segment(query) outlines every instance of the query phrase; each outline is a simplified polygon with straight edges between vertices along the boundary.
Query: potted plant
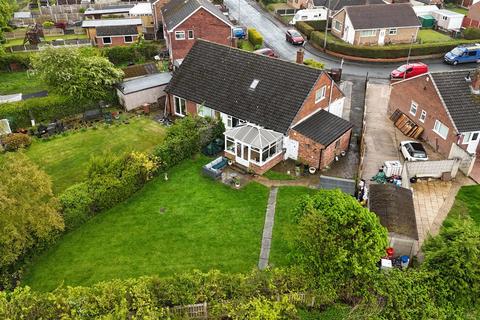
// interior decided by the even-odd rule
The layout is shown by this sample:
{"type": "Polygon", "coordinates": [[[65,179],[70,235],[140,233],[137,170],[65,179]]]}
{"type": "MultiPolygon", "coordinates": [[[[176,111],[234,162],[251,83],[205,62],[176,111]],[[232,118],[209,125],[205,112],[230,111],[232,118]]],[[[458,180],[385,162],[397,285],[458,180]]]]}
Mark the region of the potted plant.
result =
{"type": "Polygon", "coordinates": [[[232,181],[234,185],[236,189],[237,187],[237,189],[240,188],[240,179],[238,177],[234,177],[233,176],[232,181]]]}

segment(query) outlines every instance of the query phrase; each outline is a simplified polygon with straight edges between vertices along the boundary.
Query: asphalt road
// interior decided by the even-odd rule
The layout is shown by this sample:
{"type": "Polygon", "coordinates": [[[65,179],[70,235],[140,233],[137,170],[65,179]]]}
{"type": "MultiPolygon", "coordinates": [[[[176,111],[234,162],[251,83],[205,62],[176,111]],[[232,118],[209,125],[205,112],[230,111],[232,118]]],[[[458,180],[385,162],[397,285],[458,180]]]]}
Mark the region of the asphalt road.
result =
{"type": "MultiPolygon", "coordinates": [[[[240,7],[240,24],[248,27],[252,27],[256,29],[263,35],[266,46],[271,48],[283,59],[291,61],[295,59],[298,48],[285,41],[285,31],[289,28],[283,24],[274,17],[261,8],[254,0],[224,0],[224,2],[230,10],[230,15],[234,18],[238,19],[238,13],[240,7]]],[[[368,71],[369,77],[376,78],[388,78],[391,71],[403,63],[390,63],[360,62],[344,61],[343,66],[343,75],[365,76],[368,71]]],[[[339,68],[341,63],[341,59],[328,55],[313,47],[307,43],[305,46],[305,58],[312,58],[324,63],[326,68],[339,68]]],[[[423,62],[428,64],[430,71],[444,71],[460,67],[456,67],[444,64],[440,58],[433,60],[424,60],[423,62]]],[[[463,69],[472,68],[472,65],[465,65],[463,69]]]]}

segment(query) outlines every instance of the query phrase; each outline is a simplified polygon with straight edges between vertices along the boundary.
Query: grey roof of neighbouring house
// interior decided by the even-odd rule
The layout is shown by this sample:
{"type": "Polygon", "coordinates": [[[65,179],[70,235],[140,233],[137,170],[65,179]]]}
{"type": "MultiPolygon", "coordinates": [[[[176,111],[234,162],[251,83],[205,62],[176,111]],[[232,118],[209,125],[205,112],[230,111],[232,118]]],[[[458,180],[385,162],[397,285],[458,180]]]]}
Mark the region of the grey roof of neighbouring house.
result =
{"type": "Polygon", "coordinates": [[[178,69],[167,87],[166,92],[206,106],[227,114],[281,133],[286,133],[311,90],[323,71],[297,64],[252,53],[202,40],[197,40],[178,69]],[[254,80],[259,80],[254,90],[250,89],[254,80]]]}
{"type": "Polygon", "coordinates": [[[353,6],[348,6],[344,7],[355,30],[378,28],[416,27],[420,27],[421,25],[414,11],[409,3],[404,3],[402,4],[380,4],[353,6]]]}
{"type": "Polygon", "coordinates": [[[165,72],[167,73],[159,73],[146,75],[135,79],[129,80],[123,82],[118,85],[118,89],[124,94],[128,94],[148,89],[160,86],[165,85],[170,81],[172,77],[171,73],[165,72]]]}
{"type": "Polygon", "coordinates": [[[463,132],[480,131],[480,96],[472,94],[470,87],[471,84],[464,79],[468,76],[473,76],[474,70],[461,70],[457,71],[430,73],[437,88],[456,127],[461,134],[463,132]]]}
{"type": "Polygon", "coordinates": [[[210,12],[228,25],[232,26],[231,22],[228,19],[217,7],[207,0],[172,0],[164,5],[161,10],[164,23],[167,27],[168,31],[174,29],[177,25],[181,23],[198,9],[201,7],[210,12]]]}
{"type": "Polygon", "coordinates": [[[138,33],[137,26],[135,25],[128,25],[126,26],[107,26],[97,27],[96,30],[96,34],[98,37],[109,36],[116,36],[133,35],[137,35],[138,33]]]}
{"type": "Polygon", "coordinates": [[[381,224],[390,232],[402,235],[407,236],[418,241],[418,234],[412,191],[409,189],[394,186],[393,184],[370,184],[369,189],[369,209],[377,215],[380,219],[381,224]]]}
{"type": "MultiPolygon", "coordinates": [[[[348,6],[354,6],[372,4],[384,4],[386,3],[382,0],[330,0],[330,4],[329,9],[335,11],[341,10],[343,7],[348,6]]],[[[317,7],[328,7],[329,0],[313,0],[314,5],[317,7]]]]}
{"type": "Polygon", "coordinates": [[[102,19],[90,20],[84,20],[82,23],[82,27],[85,28],[97,27],[108,26],[117,26],[136,25],[140,25],[142,24],[142,20],[138,18],[133,19],[129,19],[127,18],[125,19],[108,19],[100,20],[102,19]]]}
{"type": "Polygon", "coordinates": [[[354,126],[349,122],[325,110],[321,110],[306,119],[293,127],[294,130],[311,139],[325,146],[330,145],[344,133],[354,126]]]}

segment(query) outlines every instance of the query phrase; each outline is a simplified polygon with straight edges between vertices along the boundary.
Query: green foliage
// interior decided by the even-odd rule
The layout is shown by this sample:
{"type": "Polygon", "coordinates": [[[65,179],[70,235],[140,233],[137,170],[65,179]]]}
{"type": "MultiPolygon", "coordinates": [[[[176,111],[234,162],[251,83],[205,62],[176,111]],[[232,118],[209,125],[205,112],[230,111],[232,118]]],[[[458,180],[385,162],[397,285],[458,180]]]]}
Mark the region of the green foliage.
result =
{"type": "Polygon", "coordinates": [[[59,95],[53,94],[45,97],[29,99],[16,102],[6,103],[0,105],[0,119],[5,118],[9,119],[12,129],[31,126],[30,120],[32,116],[37,122],[50,121],[54,119],[59,119],[67,116],[84,112],[88,106],[69,100],[59,95]]]}
{"type": "Polygon", "coordinates": [[[257,320],[277,320],[283,319],[287,320],[294,319],[299,319],[295,305],[290,301],[288,297],[284,296],[280,301],[273,301],[263,297],[255,297],[245,302],[236,304],[234,303],[226,304],[225,308],[229,319],[236,320],[248,319],[257,320]]]}
{"type": "Polygon", "coordinates": [[[0,138],[0,140],[3,145],[5,150],[8,151],[15,151],[19,149],[20,148],[25,148],[29,146],[32,142],[32,141],[31,137],[26,134],[18,133],[12,133],[10,134],[0,138]]]}
{"type": "Polygon", "coordinates": [[[306,23],[310,26],[314,28],[314,31],[324,31],[325,29],[326,24],[326,20],[321,20],[317,21],[306,21],[306,23]]]}
{"type": "Polygon", "coordinates": [[[10,69],[10,64],[18,64],[21,68],[26,69],[30,67],[32,55],[23,53],[7,53],[1,54],[1,51],[0,53],[0,70],[7,71],[11,70],[10,69]]]}
{"type": "Polygon", "coordinates": [[[312,32],[315,31],[314,27],[310,26],[310,25],[303,21],[298,21],[300,22],[296,22],[295,26],[300,32],[306,35],[307,39],[310,39],[311,35],[312,32]]]}
{"type": "MultiPolygon", "coordinates": [[[[388,45],[382,46],[354,46],[342,41],[339,39],[334,39],[329,36],[327,43],[327,49],[339,53],[347,55],[368,58],[392,58],[407,57],[410,46],[409,44],[388,45]]],[[[421,44],[412,44],[411,56],[419,56],[445,53],[457,46],[461,44],[475,43],[477,40],[471,40],[459,39],[446,42],[440,42],[421,44]]],[[[310,35],[310,40],[316,47],[323,47],[324,39],[324,32],[314,31],[310,35]]]]}
{"type": "MultiPolygon", "coordinates": [[[[2,231],[0,235],[0,274],[4,274],[7,268],[14,263],[29,250],[43,242],[51,241],[59,231],[63,230],[63,221],[58,211],[58,200],[53,196],[50,178],[37,167],[22,153],[9,153],[0,158],[0,213],[0,227],[2,231]]],[[[0,292],[4,284],[0,283],[0,292]]]]}
{"type": "Polygon", "coordinates": [[[56,91],[81,103],[88,101],[96,101],[109,98],[112,90],[112,86],[120,81],[123,76],[123,72],[115,67],[105,58],[97,56],[87,56],[79,50],[74,48],[47,48],[36,55],[33,61],[34,67],[44,81],[56,91]]]}
{"type": "Polygon", "coordinates": [[[78,183],[72,186],[67,189],[59,196],[59,200],[61,205],[61,210],[63,217],[66,229],[70,230],[84,223],[89,217],[91,212],[91,208],[93,204],[93,200],[89,193],[87,183],[83,182],[84,183],[78,183]]]}
{"type": "Polygon", "coordinates": [[[45,28],[50,28],[54,26],[55,24],[54,22],[50,21],[46,21],[42,23],[42,26],[45,28]]]}
{"type": "Polygon", "coordinates": [[[4,39],[2,29],[7,26],[8,26],[8,23],[13,16],[14,6],[7,0],[0,0],[0,42],[1,44],[4,39]]]}
{"type": "Polygon", "coordinates": [[[380,223],[378,217],[367,209],[362,207],[354,198],[337,190],[321,190],[313,195],[303,197],[295,209],[299,225],[295,243],[296,247],[295,259],[298,264],[317,281],[321,283],[320,287],[335,287],[340,289],[351,281],[359,281],[364,280],[378,270],[377,263],[384,254],[387,243],[387,231],[380,223]]]}
{"type": "Polygon", "coordinates": [[[480,39],[480,29],[476,28],[467,28],[463,30],[463,35],[465,39],[480,39]]]}
{"type": "Polygon", "coordinates": [[[303,63],[308,66],[313,68],[323,70],[324,68],[324,64],[321,62],[317,61],[313,59],[305,59],[303,63]]]}
{"type": "Polygon", "coordinates": [[[248,39],[251,44],[255,47],[259,46],[260,47],[264,46],[263,45],[264,40],[263,37],[256,29],[252,28],[248,28],[247,33],[248,31],[248,39]]]}
{"type": "Polygon", "coordinates": [[[133,44],[129,46],[121,46],[107,47],[102,49],[102,53],[113,63],[116,65],[120,64],[135,63],[142,63],[149,60],[152,60],[154,56],[158,54],[160,47],[159,45],[152,43],[140,43],[138,44],[133,44]]]}

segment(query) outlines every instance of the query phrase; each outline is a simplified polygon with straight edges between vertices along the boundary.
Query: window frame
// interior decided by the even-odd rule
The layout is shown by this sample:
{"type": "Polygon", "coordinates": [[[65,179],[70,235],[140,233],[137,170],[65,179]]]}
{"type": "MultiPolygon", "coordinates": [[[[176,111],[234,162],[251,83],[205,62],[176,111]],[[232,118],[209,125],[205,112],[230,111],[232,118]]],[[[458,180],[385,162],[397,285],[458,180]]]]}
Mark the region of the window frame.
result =
{"type": "Polygon", "coordinates": [[[333,30],[334,29],[337,31],[341,31],[342,29],[343,24],[338,20],[334,20],[333,26],[333,30]],[[339,27],[338,29],[336,24],[338,23],[339,27]]]}
{"type": "Polygon", "coordinates": [[[412,99],[410,108],[409,112],[411,115],[416,116],[416,114],[418,110],[418,103],[414,102],[412,99]],[[414,112],[412,112],[412,110],[414,107],[414,112]]]}
{"type": "Polygon", "coordinates": [[[124,43],[133,43],[134,39],[133,41],[133,36],[129,35],[125,36],[124,37],[124,43]],[[131,41],[127,41],[127,37],[128,37],[132,40],[131,41]]]}
{"type": "Polygon", "coordinates": [[[376,36],[377,32],[377,30],[375,29],[368,29],[364,30],[360,30],[360,37],[372,37],[376,36]],[[366,33],[369,32],[370,34],[365,35],[365,33],[366,33]]]}
{"type": "Polygon", "coordinates": [[[420,122],[425,123],[426,118],[427,116],[427,112],[424,110],[422,110],[420,115],[419,120],[420,122]]]}
{"type": "Polygon", "coordinates": [[[397,35],[398,31],[397,28],[389,28],[388,30],[388,34],[389,36],[396,35],[397,35]]]}
{"type": "Polygon", "coordinates": [[[112,37],[102,37],[102,41],[103,45],[108,45],[112,44],[112,37]],[[110,42],[105,42],[105,39],[109,39],[110,42]]]}
{"type": "Polygon", "coordinates": [[[175,40],[182,41],[186,39],[186,36],[185,31],[175,31],[175,40]],[[177,36],[182,35],[183,35],[183,38],[180,38],[177,36]]]}
{"type": "MultiPolygon", "coordinates": [[[[174,98],[174,113],[176,116],[185,117],[187,114],[187,103],[186,99],[177,96],[173,96],[174,98]],[[182,110],[180,108],[180,112],[177,112],[177,98],[179,102],[179,103],[184,102],[183,109],[184,114],[181,113],[182,110]]],[[[181,108],[181,103],[180,106],[181,108]]]]}
{"type": "Polygon", "coordinates": [[[325,85],[319,89],[315,91],[315,104],[318,103],[326,98],[326,94],[327,86],[325,85]],[[321,92],[321,96],[319,99],[318,94],[320,92],[321,92]]]}
{"type": "Polygon", "coordinates": [[[434,132],[443,139],[446,140],[448,136],[449,131],[449,127],[448,127],[444,124],[438,120],[435,120],[435,122],[434,126],[432,130],[434,132]],[[445,135],[443,135],[440,131],[442,130],[437,130],[437,123],[439,128],[439,129],[443,128],[443,127],[447,129],[445,135]]]}
{"type": "Polygon", "coordinates": [[[197,104],[197,115],[201,117],[209,117],[213,119],[215,116],[215,110],[207,106],[201,104],[197,104]],[[206,113],[211,113],[209,114],[204,114],[206,113]],[[204,112],[207,111],[209,112],[204,112]]]}
{"type": "Polygon", "coordinates": [[[194,30],[190,29],[192,30],[188,30],[187,33],[187,38],[190,40],[194,39],[194,30]]]}
{"type": "Polygon", "coordinates": [[[463,136],[463,140],[462,144],[468,144],[473,141],[477,141],[479,137],[480,133],[478,132],[469,132],[463,136]],[[475,134],[477,135],[476,139],[472,139],[472,138],[475,134]],[[467,138],[468,136],[468,140],[467,138]]]}

